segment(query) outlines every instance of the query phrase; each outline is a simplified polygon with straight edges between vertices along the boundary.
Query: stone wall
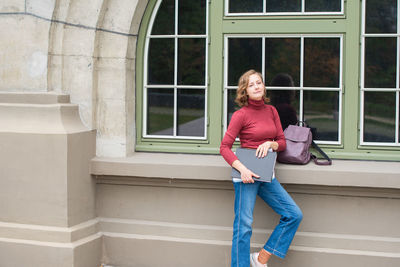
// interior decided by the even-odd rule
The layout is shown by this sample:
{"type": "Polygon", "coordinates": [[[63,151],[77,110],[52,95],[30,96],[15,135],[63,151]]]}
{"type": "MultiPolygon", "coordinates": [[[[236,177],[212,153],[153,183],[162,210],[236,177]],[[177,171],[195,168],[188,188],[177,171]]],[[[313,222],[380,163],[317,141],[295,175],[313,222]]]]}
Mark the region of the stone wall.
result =
{"type": "Polygon", "coordinates": [[[70,94],[71,102],[79,105],[81,119],[87,127],[97,129],[97,155],[122,157],[132,153],[134,149],[134,137],[135,59],[136,41],[141,19],[148,0],[95,0],[91,1],[71,0],[1,0],[0,5],[0,61],[0,91],[39,91],[44,92],[51,91],[70,94]]]}

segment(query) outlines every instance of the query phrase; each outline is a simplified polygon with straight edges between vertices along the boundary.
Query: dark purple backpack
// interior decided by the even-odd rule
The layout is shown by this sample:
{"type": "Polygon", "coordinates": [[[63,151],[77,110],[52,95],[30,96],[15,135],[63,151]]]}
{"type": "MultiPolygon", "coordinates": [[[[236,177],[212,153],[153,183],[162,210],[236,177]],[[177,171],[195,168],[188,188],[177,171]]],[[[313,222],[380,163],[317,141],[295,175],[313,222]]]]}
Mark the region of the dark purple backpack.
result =
{"type": "Polygon", "coordinates": [[[304,127],[296,125],[289,125],[284,131],[286,142],[286,150],[279,152],[277,160],[282,163],[299,164],[307,164],[311,159],[318,165],[332,165],[332,160],[320,149],[318,145],[313,142],[311,129],[307,127],[304,127]],[[311,144],[327,161],[318,161],[315,155],[311,154],[309,150],[311,144]]]}

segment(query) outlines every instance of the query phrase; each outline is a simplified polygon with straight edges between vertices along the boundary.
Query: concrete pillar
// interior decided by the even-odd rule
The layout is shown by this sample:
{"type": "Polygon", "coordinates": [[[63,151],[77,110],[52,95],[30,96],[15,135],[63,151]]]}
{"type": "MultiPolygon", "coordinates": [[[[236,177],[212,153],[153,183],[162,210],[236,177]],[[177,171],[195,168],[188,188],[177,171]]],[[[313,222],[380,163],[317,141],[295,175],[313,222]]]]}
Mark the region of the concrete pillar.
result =
{"type": "Polygon", "coordinates": [[[69,103],[69,96],[55,93],[4,93],[0,94],[0,252],[1,266],[57,266],[61,267],[80,266],[100,266],[102,237],[98,232],[95,211],[95,184],[90,174],[89,163],[95,154],[95,131],[86,128],[81,122],[77,105],[69,103]]]}

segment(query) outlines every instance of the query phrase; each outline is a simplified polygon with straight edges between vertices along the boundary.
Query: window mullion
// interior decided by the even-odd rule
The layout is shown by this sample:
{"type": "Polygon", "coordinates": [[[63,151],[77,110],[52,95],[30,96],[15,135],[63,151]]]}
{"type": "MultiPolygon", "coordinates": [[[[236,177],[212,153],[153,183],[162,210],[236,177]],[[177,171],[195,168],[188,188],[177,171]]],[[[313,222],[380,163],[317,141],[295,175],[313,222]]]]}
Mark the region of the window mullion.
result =
{"type": "MultiPolygon", "coordinates": [[[[303,88],[304,84],[304,36],[301,36],[300,39],[300,88],[303,88]]],[[[299,98],[299,121],[303,121],[304,120],[304,116],[303,99],[303,89],[299,90],[300,95],[299,98]]]]}
{"type": "MultiPolygon", "coordinates": [[[[263,0],[263,14],[266,14],[266,0],[263,0]]],[[[228,1],[229,1],[230,0],[228,0],[228,1]]]]}
{"type": "Polygon", "coordinates": [[[173,122],[173,136],[176,137],[177,135],[177,86],[178,66],[178,24],[179,0],[175,0],[175,25],[174,32],[175,30],[174,45],[174,101],[173,122]]]}
{"type": "MultiPolygon", "coordinates": [[[[265,51],[265,47],[266,37],[263,37],[262,40],[262,70],[261,70],[264,81],[265,84],[266,79],[265,74],[266,76],[265,58],[266,56],[265,51]]],[[[264,2],[265,4],[265,1],[264,2]]]]}
{"type": "Polygon", "coordinates": [[[396,107],[395,124],[395,142],[397,145],[400,144],[399,135],[399,118],[400,106],[399,108],[400,102],[399,103],[400,98],[399,96],[400,92],[398,90],[396,93],[396,107]]]}

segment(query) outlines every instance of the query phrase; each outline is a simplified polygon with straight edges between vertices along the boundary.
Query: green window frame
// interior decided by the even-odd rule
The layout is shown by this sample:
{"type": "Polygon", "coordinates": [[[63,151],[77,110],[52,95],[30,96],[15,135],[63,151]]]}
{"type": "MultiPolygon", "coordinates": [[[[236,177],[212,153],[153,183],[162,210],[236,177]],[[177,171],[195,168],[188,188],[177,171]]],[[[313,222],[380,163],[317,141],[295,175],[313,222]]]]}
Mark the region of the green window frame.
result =
{"type": "Polygon", "coordinates": [[[340,91],[341,111],[338,142],[321,142],[321,146],[332,158],[343,159],[378,160],[400,160],[400,146],[382,146],[378,144],[362,144],[360,129],[362,117],[361,102],[362,41],[362,8],[364,1],[342,1],[341,13],[333,14],[314,13],[310,14],[294,14],[242,15],[226,14],[226,1],[208,0],[208,32],[207,41],[208,51],[207,66],[208,72],[207,77],[206,124],[206,138],[202,139],[148,137],[143,134],[144,120],[144,84],[146,49],[146,39],[150,24],[151,18],[158,2],[157,0],[149,0],[140,28],[137,42],[136,59],[136,151],[190,153],[218,154],[220,143],[226,128],[226,114],[225,107],[226,103],[225,68],[226,49],[224,44],[229,36],[243,36],[247,35],[258,36],[340,36],[342,48],[342,65],[340,91]]]}

